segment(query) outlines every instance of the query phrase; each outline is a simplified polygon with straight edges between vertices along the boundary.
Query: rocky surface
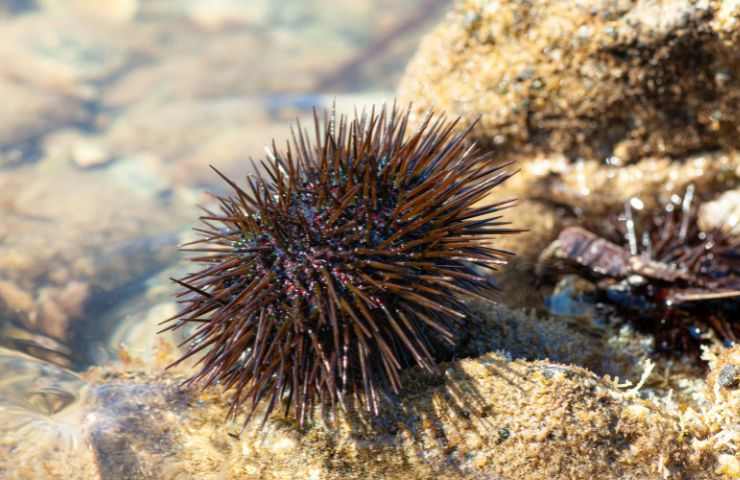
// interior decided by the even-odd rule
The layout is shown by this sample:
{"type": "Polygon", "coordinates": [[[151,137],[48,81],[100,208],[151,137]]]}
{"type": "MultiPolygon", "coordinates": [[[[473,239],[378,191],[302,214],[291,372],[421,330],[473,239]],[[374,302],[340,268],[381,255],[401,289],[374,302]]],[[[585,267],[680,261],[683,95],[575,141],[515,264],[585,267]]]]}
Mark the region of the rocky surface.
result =
{"type": "Polygon", "coordinates": [[[419,112],[432,108],[464,117],[467,122],[480,118],[475,134],[480,141],[501,151],[563,153],[569,158],[606,159],[627,163],[648,155],[684,156],[697,151],[738,146],[738,121],[740,117],[740,58],[736,55],[739,8],[735,1],[580,1],[554,0],[541,2],[460,0],[437,29],[426,37],[400,85],[401,99],[412,101],[419,112]]]}
{"type": "MultiPolygon", "coordinates": [[[[526,281],[541,250],[550,243],[563,227],[622,210],[625,202],[637,196],[646,210],[667,204],[693,184],[701,201],[711,201],[740,184],[740,158],[737,141],[740,122],[740,65],[736,53],[740,11],[737,2],[637,1],[536,2],[459,0],[436,29],[427,35],[408,67],[399,88],[400,101],[412,103],[419,119],[428,108],[463,117],[462,126],[478,119],[473,135],[478,144],[493,150],[498,161],[511,161],[520,172],[495,194],[519,198],[515,223],[529,231],[518,237],[502,239],[497,245],[519,253],[503,276],[502,285],[526,281]]],[[[511,305],[532,305],[532,291],[511,288],[504,293],[511,305]]],[[[708,208],[721,217],[734,207],[726,202],[708,208]]]]}
{"type": "MultiPolygon", "coordinates": [[[[413,103],[419,117],[429,108],[462,116],[464,125],[479,119],[473,131],[476,142],[493,150],[496,161],[513,161],[520,172],[495,193],[520,199],[512,220],[529,231],[515,237],[502,239],[495,245],[520,253],[499,277],[506,304],[519,306],[544,305],[572,330],[593,332],[594,306],[579,301],[581,286],[562,280],[550,295],[548,286],[537,283],[534,265],[543,248],[566,226],[596,223],[622,212],[628,202],[638,216],[674,204],[691,188],[702,227],[737,235],[740,164],[737,139],[740,126],[740,66],[737,54],[740,26],[740,3],[733,1],[630,1],[538,2],[458,0],[445,20],[423,40],[400,85],[401,99],[413,103]]],[[[734,385],[735,366],[721,364],[738,351],[715,344],[703,357],[712,370],[705,381],[695,361],[651,355],[651,341],[628,331],[606,333],[607,344],[621,354],[645,355],[654,361],[640,393],[680,420],[682,435],[699,435],[690,441],[692,462],[711,451],[715,461],[694,472],[688,463],[667,472],[622,473],[627,478],[740,478],[737,443],[740,427],[740,413],[733,389],[728,392],[720,385],[734,385]]],[[[579,478],[573,473],[552,478],[579,478]]],[[[549,330],[544,338],[559,338],[549,330]]],[[[517,325],[528,324],[519,317],[517,325]]]]}
{"type": "Polygon", "coordinates": [[[27,426],[20,431],[33,432],[39,441],[29,443],[3,421],[4,434],[0,446],[0,474],[9,479],[45,476],[53,478],[209,478],[422,479],[433,478],[569,479],[680,478],[704,479],[737,478],[738,401],[736,376],[740,351],[736,348],[713,360],[709,384],[713,392],[701,410],[681,409],[672,404],[640,399],[639,388],[628,388],[583,369],[545,361],[510,360],[492,353],[442,366],[444,374],[433,378],[411,370],[404,375],[406,390],[394,406],[387,406],[382,416],[373,420],[357,414],[341,413],[328,424],[318,418],[302,431],[293,421],[274,415],[260,431],[224,420],[227,398],[215,389],[204,392],[177,388],[182,374],[159,370],[170,354],[160,350],[158,367],[129,359],[117,367],[92,369],[77,381],[76,399],[54,404],[54,392],[47,394],[47,402],[57,408],[25,407],[27,426]]]}

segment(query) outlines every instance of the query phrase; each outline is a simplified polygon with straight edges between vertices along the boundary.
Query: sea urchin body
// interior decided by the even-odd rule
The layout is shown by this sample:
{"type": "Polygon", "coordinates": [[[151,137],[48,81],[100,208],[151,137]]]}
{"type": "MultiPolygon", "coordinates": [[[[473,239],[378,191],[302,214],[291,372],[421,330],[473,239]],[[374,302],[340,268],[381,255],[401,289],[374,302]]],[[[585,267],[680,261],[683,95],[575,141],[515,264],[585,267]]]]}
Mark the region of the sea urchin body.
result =
{"type": "Polygon", "coordinates": [[[204,268],[175,281],[184,288],[178,295],[182,307],[179,314],[168,321],[167,331],[189,325],[194,329],[185,343],[189,349],[179,361],[199,353],[199,371],[189,380],[206,386],[218,383],[233,391],[230,416],[246,411],[245,425],[261,402],[266,402],[265,417],[280,403],[302,422],[317,404],[329,411],[349,399],[356,399],[377,415],[381,393],[400,391],[400,370],[415,365],[434,372],[436,360],[446,359],[469,325],[469,312],[463,300],[476,297],[490,300],[494,289],[487,273],[505,261],[508,252],[491,247],[492,236],[513,232],[497,213],[512,201],[481,204],[493,188],[512,175],[489,161],[465,141],[467,132],[454,133],[455,123],[430,115],[418,130],[407,137],[408,112],[401,114],[395,108],[356,116],[352,121],[325,113],[322,121],[314,114],[314,142],[300,125],[282,152],[274,145],[260,173],[248,178],[246,189],[220,174],[233,190],[233,197],[217,197],[220,211],[205,210],[200,236],[187,250],[201,252],[194,260],[204,268]]]}

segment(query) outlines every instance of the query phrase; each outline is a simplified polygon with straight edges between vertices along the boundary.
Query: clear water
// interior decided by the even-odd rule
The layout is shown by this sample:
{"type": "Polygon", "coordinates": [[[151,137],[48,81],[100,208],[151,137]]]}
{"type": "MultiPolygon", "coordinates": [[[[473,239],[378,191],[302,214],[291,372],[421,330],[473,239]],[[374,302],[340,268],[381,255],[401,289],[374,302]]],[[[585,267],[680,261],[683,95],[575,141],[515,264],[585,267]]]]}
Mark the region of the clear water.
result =
{"type": "Polygon", "coordinates": [[[187,267],[176,251],[198,215],[197,205],[209,202],[205,192],[223,189],[209,165],[238,178],[249,172],[249,156],[260,157],[272,138],[286,139],[292,119],[308,117],[313,106],[325,107],[336,101],[339,109],[392,100],[396,84],[422,33],[442,16],[447,0],[282,1],[254,0],[185,1],[143,0],[86,1],[0,0],[0,97],[6,105],[0,111],[0,373],[0,435],[43,431],[48,418],[75,401],[84,385],[75,372],[116,360],[120,346],[146,360],[157,341],[157,324],[175,310],[169,278],[187,267]]]}

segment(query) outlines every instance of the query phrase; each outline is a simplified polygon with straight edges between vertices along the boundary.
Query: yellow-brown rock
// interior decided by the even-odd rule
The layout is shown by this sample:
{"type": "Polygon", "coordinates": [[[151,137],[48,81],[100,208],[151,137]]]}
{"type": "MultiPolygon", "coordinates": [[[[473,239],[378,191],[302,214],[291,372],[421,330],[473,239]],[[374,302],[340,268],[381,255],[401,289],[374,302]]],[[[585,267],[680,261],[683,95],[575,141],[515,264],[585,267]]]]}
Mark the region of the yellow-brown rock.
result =
{"type": "Polygon", "coordinates": [[[629,162],[647,155],[677,156],[703,150],[740,145],[740,57],[737,45],[740,9],[735,1],[574,1],[458,0],[446,19],[426,37],[400,84],[401,99],[412,102],[419,113],[431,108],[464,117],[467,122],[481,118],[475,132],[477,139],[500,150],[552,152],[565,153],[569,158],[606,159],[629,162]]]}
{"type": "MultiPolygon", "coordinates": [[[[435,378],[415,371],[406,372],[401,400],[374,419],[341,412],[328,425],[318,417],[302,431],[294,421],[273,414],[260,432],[253,423],[243,431],[239,422],[225,422],[228,395],[215,388],[203,392],[177,388],[186,372],[169,372],[124,357],[122,365],[93,369],[82,376],[83,385],[77,401],[45,402],[55,407],[9,417],[29,425],[15,430],[4,423],[0,445],[0,474],[7,479],[36,478],[31,476],[50,471],[59,478],[288,479],[431,479],[575,479],[676,478],[709,479],[733,478],[735,450],[717,439],[718,434],[733,435],[733,418],[725,409],[715,408],[711,418],[707,413],[682,416],[659,402],[640,399],[633,388],[629,390],[579,367],[545,361],[509,360],[490,352],[479,357],[441,366],[443,374],[435,378]],[[34,432],[35,442],[19,436],[18,432],[34,432]]],[[[734,357],[714,362],[719,369],[734,357]]],[[[168,353],[161,354],[160,362],[168,360],[168,353]]]]}

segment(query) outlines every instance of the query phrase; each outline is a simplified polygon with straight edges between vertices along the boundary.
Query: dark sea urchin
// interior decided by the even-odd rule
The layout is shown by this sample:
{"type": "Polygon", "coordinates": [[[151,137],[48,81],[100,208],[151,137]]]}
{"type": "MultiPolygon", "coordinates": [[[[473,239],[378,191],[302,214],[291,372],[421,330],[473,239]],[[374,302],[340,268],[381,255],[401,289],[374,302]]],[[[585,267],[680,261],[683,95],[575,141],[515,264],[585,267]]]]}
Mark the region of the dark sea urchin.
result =
{"type": "Polygon", "coordinates": [[[640,206],[643,202],[635,198],[626,201],[624,212],[592,230],[600,235],[580,227],[570,227],[561,232],[558,238],[543,254],[543,259],[553,256],[585,268],[586,273],[598,280],[599,300],[611,304],[641,330],[654,335],[656,350],[668,352],[700,352],[699,347],[709,332],[728,346],[740,341],[740,239],[719,229],[704,231],[700,228],[693,186],[689,186],[684,196],[674,195],[670,202],[653,211],[635,212],[631,204],[640,206]]]}
{"type": "Polygon", "coordinates": [[[274,144],[260,174],[248,178],[245,190],[216,170],[233,191],[231,197],[217,197],[221,212],[205,210],[200,236],[187,250],[205,254],[192,259],[205,267],[176,281],[184,289],[177,294],[183,307],[164,330],[195,327],[185,343],[189,349],[179,361],[199,353],[200,371],[187,381],[207,386],[219,383],[233,392],[229,413],[233,419],[244,407],[247,425],[261,401],[266,403],[265,418],[280,403],[302,423],[316,405],[329,412],[353,399],[377,416],[381,394],[400,392],[400,370],[414,365],[434,373],[435,362],[450,358],[456,343],[471,332],[470,313],[463,300],[474,298],[491,300],[495,289],[488,275],[511,253],[491,247],[492,236],[515,232],[497,213],[513,201],[479,204],[498,185],[511,176],[502,164],[497,166],[466,141],[467,132],[454,133],[455,123],[429,114],[419,129],[406,138],[409,112],[399,113],[395,107],[356,115],[352,121],[325,113],[322,122],[314,112],[314,143],[300,125],[282,152],[274,144]]]}

